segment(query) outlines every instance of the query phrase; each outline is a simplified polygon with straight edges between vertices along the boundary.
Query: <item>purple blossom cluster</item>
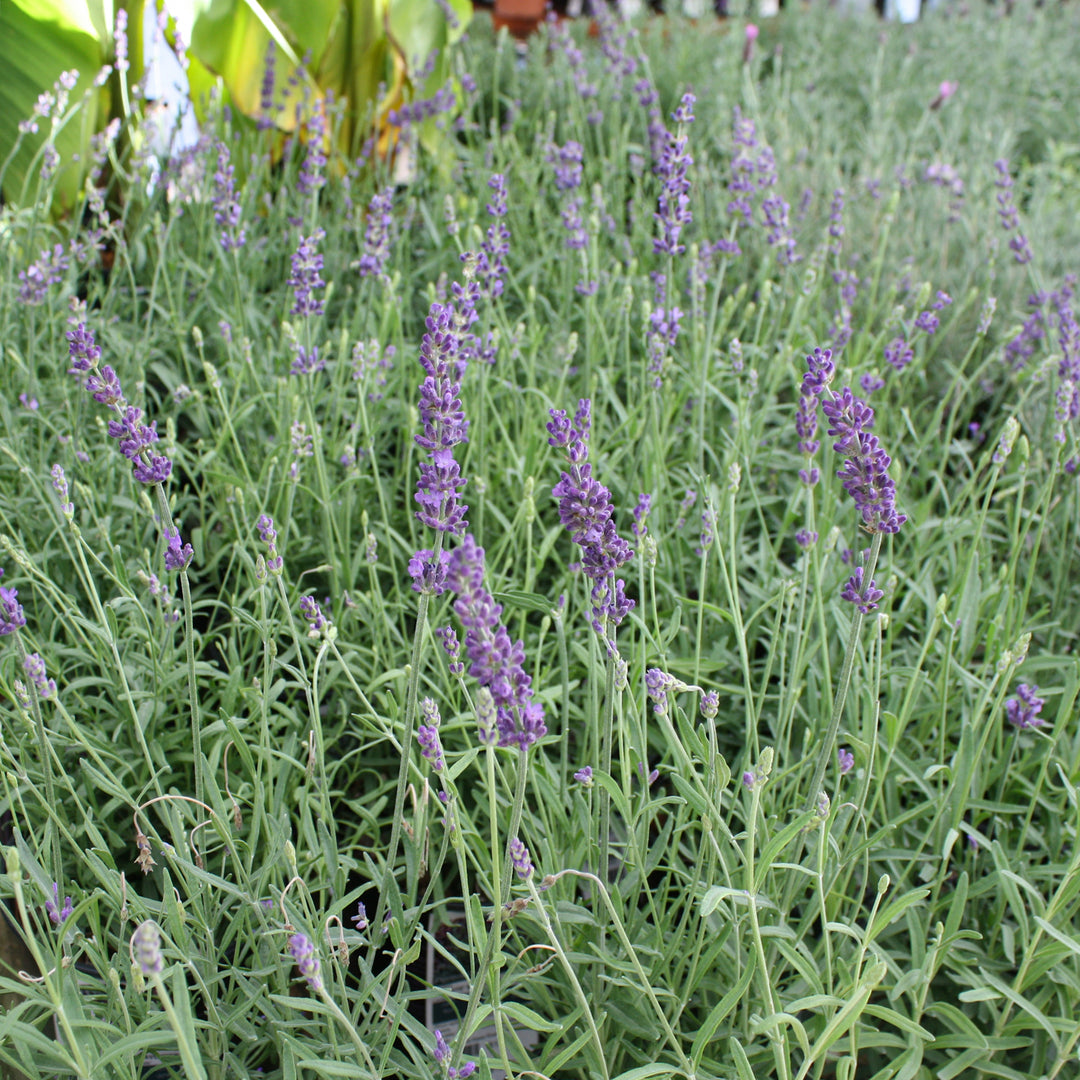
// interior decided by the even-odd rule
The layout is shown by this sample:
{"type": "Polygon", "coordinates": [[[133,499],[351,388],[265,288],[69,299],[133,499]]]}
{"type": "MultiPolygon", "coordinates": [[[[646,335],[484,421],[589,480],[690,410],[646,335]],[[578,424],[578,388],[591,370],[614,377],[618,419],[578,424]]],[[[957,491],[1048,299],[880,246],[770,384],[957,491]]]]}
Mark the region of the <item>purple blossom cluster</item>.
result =
{"type": "Polygon", "coordinates": [[[65,896],[61,905],[59,894],[59,882],[53,882],[53,896],[45,901],[45,909],[48,916],[53,925],[60,926],[70,917],[75,907],[70,896],[65,896]]]}
{"type": "Polygon", "coordinates": [[[488,186],[492,192],[492,200],[486,207],[488,214],[495,219],[486,232],[477,261],[477,275],[488,295],[493,299],[502,295],[507,268],[503,260],[509,251],[510,233],[505,221],[508,210],[505,175],[495,174],[489,179],[488,186]]]}
{"type": "Polygon", "coordinates": [[[830,424],[828,435],[837,439],[832,449],[846,458],[845,463],[837,473],[845,490],[852,497],[866,530],[873,533],[896,533],[907,517],[897,513],[895,505],[895,485],[887,471],[891,460],[870,430],[874,422],[874,410],[845,387],[841,393],[822,398],[822,410],[830,424]]]}
{"type": "Polygon", "coordinates": [[[484,551],[468,533],[451,553],[447,566],[447,584],[456,595],[454,609],[465,628],[465,650],[470,662],[469,673],[490,693],[495,709],[494,729],[481,724],[481,741],[498,740],[500,746],[518,746],[523,752],[546,734],[543,706],[532,700],[531,678],[524,670],[524,649],[522,641],[512,642],[505,626],[501,620],[502,608],[484,587],[484,551]]]}
{"type": "MultiPolygon", "coordinates": [[[[923,180],[948,191],[950,197],[948,223],[956,223],[961,219],[961,215],[964,205],[964,195],[965,187],[964,182],[955,168],[951,165],[941,162],[935,162],[928,165],[923,175],[923,180]]],[[[903,187],[903,180],[898,172],[898,179],[903,187]]]]}
{"type": "Polygon", "coordinates": [[[464,666],[460,659],[460,644],[455,630],[450,625],[436,629],[435,634],[442,645],[448,660],[448,666],[451,675],[459,676],[464,673],[464,666]]]}
{"type": "Polygon", "coordinates": [[[680,254],[686,249],[680,241],[681,230],[693,220],[689,207],[689,188],[688,170],[694,160],[687,150],[688,140],[683,131],[694,120],[693,107],[695,100],[694,94],[687,92],[672,117],[680,127],[677,135],[669,134],[657,167],[657,173],[662,182],[658,211],[654,216],[661,234],[654,239],[654,253],[672,256],[680,254]]]}
{"type": "Polygon", "coordinates": [[[562,192],[571,191],[581,186],[583,175],[583,151],[580,143],[569,139],[563,146],[553,143],[549,146],[545,160],[554,167],[556,190],[562,192]]]}
{"type": "Polygon", "coordinates": [[[289,313],[295,317],[302,318],[318,316],[324,313],[324,301],[314,295],[315,290],[324,288],[326,283],[320,275],[324,265],[324,259],[317,249],[317,245],[325,236],[325,230],[319,227],[309,236],[301,238],[297,249],[291,258],[291,274],[285,283],[295,291],[295,302],[289,313]]]}
{"type": "Polygon", "coordinates": [[[652,496],[647,493],[640,493],[637,503],[633,511],[634,522],[631,526],[631,531],[637,540],[642,540],[648,532],[647,520],[651,510],[652,496]]]}
{"type": "Polygon", "coordinates": [[[1063,310],[1070,305],[1074,295],[1077,278],[1076,274],[1066,274],[1060,289],[1049,292],[1041,291],[1029,296],[1027,303],[1032,312],[1025,321],[1019,334],[1005,346],[1005,363],[1014,370],[1024,367],[1034,354],[1038,343],[1046,338],[1054,316],[1060,321],[1063,310]],[[1044,313],[1043,308],[1049,308],[1050,322],[1044,313]]]}
{"type": "Polygon", "coordinates": [[[840,594],[842,599],[855,605],[862,614],[867,614],[878,607],[878,602],[885,593],[876,587],[876,581],[871,580],[868,585],[864,585],[864,568],[860,566],[855,569],[854,573],[846,582],[840,594]]]}
{"type": "Polygon", "coordinates": [[[789,219],[790,205],[773,192],[762,201],[762,211],[769,231],[767,237],[768,244],[778,249],[778,261],[781,266],[793,265],[801,260],[802,256],[796,253],[796,244],[789,219]]]}
{"type": "Polygon", "coordinates": [[[172,464],[168,457],[154,453],[152,449],[158,440],[155,421],[148,425],[142,422],[142,410],[129,404],[124,397],[118,376],[110,365],[99,366],[101,351],[96,345],[93,333],[81,322],[66,335],[69,345],[70,374],[85,375],[84,388],[98,403],[106,405],[117,418],[108,422],[108,435],[117,440],[121,451],[133,464],[133,474],[136,480],[145,484],[163,483],[171,474],[172,464]]]}
{"type": "Polygon", "coordinates": [[[567,233],[566,247],[571,250],[583,250],[587,245],[587,236],[581,213],[582,206],[580,198],[570,198],[563,203],[560,213],[563,226],[567,233]]]}
{"type": "Polygon", "coordinates": [[[412,589],[420,594],[441,595],[447,588],[447,570],[449,559],[449,553],[443,549],[437,555],[431,549],[421,549],[414,554],[408,563],[408,572],[412,580],[412,589]]]}
{"type": "Polygon", "coordinates": [[[473,1074],[477,1067],[476,1062],[468,1062],[456,1068],[450,1065],[452,1053],[441,1032],[438,1029],[435,1033],[435,1047],[433,1055],[437,1064],[445,1070],[446,1080],[465,1080],[473,1074]]]}
{"type": "Polygon", "coordinates": [[[221,140],[217,144],[217,169],[213,177],[213,187],[212,202],[215,222],[219,228],[219,243],[225,254],[243,247],[246,242],[246,229],[241,225],[242,215],[241,206],[237,196],[234,167],[230,162],[230,153],[228,145],[221,140]]]}
{"type": "Polygon", "coordinates": [[[683,311],[675,305],[668,306],[666,276],[655,271],[652,275],[655,289],[655,306],[650,310],[646,335],[647,370],[653,377],[653,387],[659,390],[663,384],[663,377],[671,363],[671,351],[675,346],[680,332],[683,311]]]}
{"type": "Polygon", "coordinates": [[[898,373],[903,371],[912,361],[914,357],[913,350],[904,337],[896,337],[885,346],[884,357],[887,363],[895,369],[898,373]]]}
{"type": "Polygon", "coordinates": [[[57,689],[55,681],[48,677],[46,666],[44,661],[37,652],[26,655],[23,664],[24,672],[35,687],[40,700],[48,700],[55,697],[57,689]]]}
{"type": "Polygon", "coordinates": [[[62,283],[70,266],[70,260],[62,244],[57,243],[51,250],[46,247],[26,269],[19,272],[18,278],[20,285],[17,295],[19,303],[28,306],[39,306],[46,300],[50,286],[62,283]]]}
{"type": "MultiPolygon", "coordinates": [[[[1062,352],[1058,368],[1059,385],[1056,397],[1057,403],[1055,417],[1061,425],[1080,417],[1080,329],[1070,304],[1062,301],[1058,313],[1059,345],[1062,352]]],[[[1064,441],[1064,430],[1056,434],[1057,441],[1064,441]]]]}
{"type": "Polygon", "coordinates": [[[630,44],[636,33],[623,18],[619,17],[606,5],[594,5],[595,17],[599,30],[599,44],[605,60],[605,71],[609,77],[612,95],[617,98],[621,95],[623,82],[626,78],[631,78],[636,74],[639,62],[637,57],[629,49],[630,44]]]}
{"type": "Polygon", "coordinates": [[[818,428],[817,415],[819,400],[832,378],[835,370],[831,350],[816,349],[813,355],[806,357],[808,369],[802,380],[800,396],[796,411],[795,429],[799,440],[798,449],[807,459],[806,466],[798,471],[801,482],[810,488],[820,481],[820,470],[812,464],[814,456],[820,448],[820,440],[816,437],[818,428]]]}
{"type": "Polygon", "coordinates": [[[417,739],[421,749],[422,756],[429,761],[434,772],[438,773],[443,771],[446,766],[438,730],[441,722],[440,714],[436,703],[430,698],[425,698],[421,703],[421,711],[426,723],[418,725],[417,734],[417,739]]]}
{"type": "Polygon", "coordinates": [[[297,177],[297,189],[303,196],[310,196],[326,184],[325,171],[327,160],[325,149],[327,128],[325,110],[326,104],[324,99],[319,99],[307,114],[301,127],[306,139],[306,153],[297,177]]]}
{"type": "Polygon", "coordinates": [[[952,298],[946,293],[938,290],[935,301],[931,305],[930,309],[921,311],[914,321],[914,327],[929,335],[933,335],[939,327],[940,321],[937,312],[952,304],[952,298]]]}
{"type": "Polygon", "coordinates": [[[1022,232],[1018,212],[1013,199],[1013,181],[1008,161],[1004,159],[998,159],[993,163],[996,171],[995,186],[999,189],[997,197],[999,218],[1002,229],[1013,234],[1009,242],[1009,249],[1013,251],[1016,262],[1020,264],[1030,263],[1033,256],[1028,240],[1022,232]]]}
{"type": "Polygon", "coordinates": [[[586,117],[589,124],[596,125],[603,121],[603,113],[597,101],[599,91],[597,85],[589,79],[584,55],[571,36],[567,25],[557,19],[552,11],[546,23],[550,52],[558,51],[562,53],[570,69],[575,91],[588,111],[586,117]]]}
{"type": "Polygon", "coordinates": [[[527,847],[518,837],[514,837],[509,843],[509,851],[513,867],[519,878],[526,880],[534,874],[534,867],[527,847]]]}
{"type": "Polygon", "coordinates": [[[307,982],[311,991],[317,993],[322,991],[323,983],[320,971],[320,963],[312,942],[305,934],[295,933],[290,936],[288,946],[289,952],[296,964],[300,974],[307,982]]]}
{"type": "Polygon", "coordinates": [[[280,555],[276,546],[277,534],[273,520],[268,514],[262,514],[257,521],[256,526],[262,541],[267,545],[266,565],[271,574],[281,574],[283,570],[283,556],[280,555]]]}
{"type": "Polygon", "coordinates": [[[260,132],[276,127],[276,117],[281,111],[281,105],[275,103],[276,76],[275,66],[276,56],[276,45],[272,39],[268,43],[264,61],[263,74],[260,85],[260,108],[257,127],[260,132]]]}
{"type": "Polygon", "coordinates": [[[460,399],[460,383],[466,367],[464,338],[469,324],[475,319],[474,299],[469,291],[461,290],[458,296],[458,304],[434,302],[431,306],[420,348],[420,361],[426,374],[420,385],[419,409],[423,430],[414,440],[428,453],[428,459],[420,463],[420,478],[415,498],[420,507],[416,514],[419,520],[437,531],[459,534],[465,531],[467,507],[460,499],[460,490],[466,485],[453,454],[453,447],[467,440],[468,425],[460,399]]]}
{"type": "Polygon", "coordinates": [[[309,637],[318,637],[331,625],[331,621],[322,613],[320,605],[311,594],[300,597],[299,606],[301,615],[309,624],[309,637]]]}
{"type": "Polygon", "coordinates": [[[842,241],[845,234],[845,228],[843,216],[845,201],[845,192],[843,188],[834,189],[830,210],[830,222],[827,233],[830,237],[830,251],[835,255],[839,255],[842,249],[842,241]]]}
{"type": "Polygon", "coordinates": [[[384,275],[387,260],[389,256],[393,227],[393,186],[389,185],[381,191],[375,193],[369,204],[363,251],[359,260],[353,264],[358,270],[361,277],[371,276],[378,278],[384,275]]]}
{"type": "MultiPolygon", "coordinates": [[[[413,127],[425,121],[453,111],[457,106],[457,100],[452,84],[448,82],[438,89],[431,98],[415,100],[396,109],[390,109],[387,119],[391,125],[403,128],[413,127]]],[[[418,86],[420,80],[415,80],[418,86]]]]}
{"type": "Polygon", "coordinates": [[[558,499],[560,520],[582,552],[581,567],[592,582],[593,628],[603,636],[605,621],[617,626],[633,607],[635,602],[625,596],[624,583],[615,577],[615,571],[633,557],[633,548],[618,536],[613,519],[613,509],[610,491],[592,476],[592,465],[588,461],[591,420],[591,400],[581,398],[573,420],[562,410],[552,409],[547,427],[550,445],[566,452],[569,466],[552,490],[553,497],[558,499]]]}
{"type": "Polygon", "coordinates": [[[730,166],[731,172],[728,184],[728,192],[733,196],[726,207],[728,214],[738,218],[739,227],[745,227],[753,224],[754,208],[752,200],[755,194],[775,185],[777,179],[774,154],[769,146],[760,144],[753,121],[743,116],[740,107],[736,105],[733,109],[732,138],[734,148],[730,166]]]}
{"type": "Polygon", "coordinates": [[[1005,704],[1007,721],[1019,730],[1027,730],[1045,725],[1045,720],[1038,715],[1046,701],[1038,696],[1038,685],[1022,683],[1017,688],[1016,696],[1006,700],[1005,704]]]}

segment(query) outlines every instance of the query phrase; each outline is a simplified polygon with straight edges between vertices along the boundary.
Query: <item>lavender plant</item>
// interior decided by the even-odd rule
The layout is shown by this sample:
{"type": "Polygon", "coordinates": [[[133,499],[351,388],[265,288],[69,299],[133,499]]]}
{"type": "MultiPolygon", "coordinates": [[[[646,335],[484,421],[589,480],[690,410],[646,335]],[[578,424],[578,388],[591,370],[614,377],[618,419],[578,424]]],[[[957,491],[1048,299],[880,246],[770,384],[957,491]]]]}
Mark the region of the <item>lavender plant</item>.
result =
{"type": "MultiPolygon", "coordinates": [[[[857,22],[823,7],[723,33],[669,19],[552,24],[521,53],[475,18],[453,80],[426,101],[394,104],[416,175],[398,184],[385,145],[338,149],[333,108],[287,141],[283,107],[301,88],[267,86],[258,123],[216,105],[198,146],[150,174],[138,150],[139,93],[68,220],[47,227],[45,205],[66,163],[41,153],[36,193],[0,209],[0,418],[0,772],[3,782],[0,1066],[23,1076],[408,1076],[723,1077],[1070,1076],[1077,1060],[1076,707],[1077,386],[1075,117],[1056,103],[1080,97],[1071,5],[943,15],[911,28],[857,22]],[[422,127],[434,119],[455,130],[429,158],[422,127]]],[[[27,141],[79,115],[52,99],[25,119],[27,141]]]]}

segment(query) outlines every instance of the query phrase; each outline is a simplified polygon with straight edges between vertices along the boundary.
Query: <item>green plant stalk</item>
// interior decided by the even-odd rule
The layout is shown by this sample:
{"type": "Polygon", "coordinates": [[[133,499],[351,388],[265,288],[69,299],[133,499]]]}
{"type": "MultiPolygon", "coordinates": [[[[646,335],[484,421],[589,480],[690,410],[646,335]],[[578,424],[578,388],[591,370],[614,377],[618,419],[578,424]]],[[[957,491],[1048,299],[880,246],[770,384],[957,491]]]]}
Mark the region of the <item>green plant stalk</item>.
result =
{"type": "Polygon", "coordinates": [[[656,997],[655,993],[620,920],[604,883],[595,875],[587,872],[571,869],[567,869],[544,879],[544,883],[553,885],[562,877],[568,875],[593,881],[608,911],[612,924],[625,952],[642,984],[642,988],[663,1028],[668,1039],[679,1060],[680,1065],[687,1077],[693,1080],[694,1072],[692,1064],[686,1056],[665,1012],[656,997]]]}
{"type": "Polygon", "coordinates": [[[30,930],[31,925],[22,888],[23,874],[17,847],[11,846],[5,849],[7,873],[10,879],[20,923],[25,931],[25,942],[42,976],[42,981],[51,1002],[56,1021],[64,1036],[64,1042],[71,1054],[79,1076],[88,1080],[92,1076],[92,1072],[81,1051],[81,1044],[72,1026],[63,1002],[63,996],[55,978],[56,970],[48,965],[34,935],[30,930]]]}
{"type": "Polygon", "coordinates": [[[574,994],[582,1008],[583,1013],[598,1055],[598,1061],[605,1080],[610,1076],[604,1047],[589,1000],[582,987],[575,970],[548,915],[535,883],[535,875],[530,875],[526,882],[533,904],[534,914],[538,917],[562,967],[573,988],[574,994]]]}
{"type": "MultiPolygon", "coordinates": [[[[833,707],[828,728],[819,750],[804,812],[810,813],[815,809],[827,767],[832,758],[834,746],[842,719],[847,695],[850,685],[858,643],[864,619],[864,614],[855,607],[851,628],[839,681],[834,698],[833,707]]],[[[872,581],[880,550],[883,534],[875,533],[865,568],[863,579],[867,589],[872,581]]]]}
{"type": "MultiPolygon", "coordinates": [[[[56,797],[51,755],[42,714],[40,695],[35,687],[30,693],[31,708],[45,783],[46,804],[53,810],[59,807],[56,797]]],[[[51,813],[48,820],[48,839],[52,857],[52,878],[59,882],[63,882],[61,847],[56,823],[51,813]]],[[[15,630],[15,641],[20,663],[20,668],[24,670],[28,654],[20,634],[15,630]]]]}
{"type": "Polygon", "coordinates": [[[497,846],[497,803],[495,797],[495,745],[487,744],[487,767],[490,821],[493,838],[492,852],[493,898],[492,918],[484,953],[467,1003],[465,1017],[459,1030],[464,1033],[454,1052],[454,1066],[459,1065],[465,1041],[472,1032],[475,1016],[486,981],[491,978],[494,986],[497,975],[489,970],[497,947],[501,948],[503,914],[509,898],[512,862],[509,843],[517,836],[522,814],[527,777],[527,750],[520,750],[509,831],[506,841],[501,884],[498,877],[497,846]]]}
{"type": "MultiPolygon", "coordinates": [[[[603,774],[611,776],[612,756],[614,700],[615,656],[608,656],[606,666],[605,693],[600,728],[600,763],[603,774]]],[[[599,860],[598,872],[604,880],[608,880],[609,847],[611,820],[611,802],[610,793],[605,789],[600,793],[599,860]]],[[[614,651],[614,630],[611,646],[614,651]]],[[[642,747],[642,754],[646,748],[642,747]]]]}
{"type": "Polygon", "coordinates": [[[176,1039],[180,1056],[183,1062],[187,1076],[205,1080],[207,1074],[197,1048],[190,1045],[171,999],[165,987],[160,973],[155,973],[150,977],[154,989],[162,1005],[176,1039]]]}
{"type": "MultiPolygon", "coordinates": [[[[422,592],[419,600],[410,665],[407,672],[406,707],[399,770],[395,793],[394,809],[391,827],[391,837],[385,864],[385,876],[387,880],[393,877],[395,863],[400,842],[402,820],[416,719],[420,669],[423,656],[423,645],[431,594],[422,592]]],[[[388,891],[385,887],[380,892],[376,916],[372,925],[375,929],[373,938],[381,932],[387,901],[388,891]]],[[[442,545],[442,532],[436,534],[433,558],[438,560],[442,545]]]]}
{"type": "MultiPolygon", "coordinates": [[[[755,782],[751,795],[751,807],[746,830],[745,859],[745,877],[751,930],[758,963],[757,970],[761,981],[762,995],[771,1016],[779,1012],[770,979],[770,966],[766,957],[763,940],[757,914],[757,881],[755,868],[756,834],[761,788],[759,782],[755,782]]],[[[778,1045],[774,1052],[780,1080],[789,1080],[789,1057],[786,1034],[775,1035],[770,1033],[770,1041],[778,1045]]]]}

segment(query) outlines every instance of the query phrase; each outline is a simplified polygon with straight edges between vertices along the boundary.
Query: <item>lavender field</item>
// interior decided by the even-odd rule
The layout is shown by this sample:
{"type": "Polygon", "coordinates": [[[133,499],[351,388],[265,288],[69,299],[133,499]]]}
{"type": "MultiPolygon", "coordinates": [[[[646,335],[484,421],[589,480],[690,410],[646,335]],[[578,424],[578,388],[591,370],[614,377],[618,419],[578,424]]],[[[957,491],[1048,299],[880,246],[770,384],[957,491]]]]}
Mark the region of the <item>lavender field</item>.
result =
{"type": "Polygon", "coordinates": [[[551,22],[519,49],[479,14],[449,55],[450,79],[432,96],[399,102],[384,127],[340,150],[347,102],[307,110],[292,134],[280,117],[288,72],[268,70],[256,119],[219,97],[197,144],[170,156],[152,148],[153,107],[130,86],[131,116],[96,135],[77,205],[54,213],[65,163],[52,140],[85,106],[64,75],[19,136],[43,140],[24,199],[0,206],[0,897],[0,1075],[33,1078],[566,1078],[570,1080],[1022,1080],[1080,1076],[1080,326],[1080,6],[949,4],[912,27],[847,17],[823,6],[790,9],[766,25],[680,18],[551,22]]]}

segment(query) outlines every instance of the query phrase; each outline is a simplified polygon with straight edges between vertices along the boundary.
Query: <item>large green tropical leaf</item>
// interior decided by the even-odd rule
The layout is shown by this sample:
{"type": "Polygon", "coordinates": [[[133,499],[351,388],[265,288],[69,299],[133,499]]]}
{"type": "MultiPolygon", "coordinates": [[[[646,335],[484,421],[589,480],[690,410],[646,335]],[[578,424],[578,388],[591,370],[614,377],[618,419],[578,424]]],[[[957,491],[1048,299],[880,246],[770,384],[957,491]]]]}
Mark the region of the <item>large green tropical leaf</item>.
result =
{"type": "Polygon", "coordinates": [[[63,161],[57,177],[54,207],[61,211],[72,208],[81,187],[86,150],[107,104],[107,97],[92,91],[92,82],[105,61],[112,5],[101,0],[90,3],[73,0],[4,0],[0,5],[0,39],[3,43],[4,64],[0,78],[0,163],[8,162],[1,181],[4,200],[20,204],[36,198],[42,148],[51,134],[49,122],[39,121],[39,132],[19,140],[19,123],[30,116],[41,92],[50,91],[63,71],[78,70],[79,78],[70,99],[74,104],[90,89],[85,107],[55,135],[54,144],[63,161]]]}

